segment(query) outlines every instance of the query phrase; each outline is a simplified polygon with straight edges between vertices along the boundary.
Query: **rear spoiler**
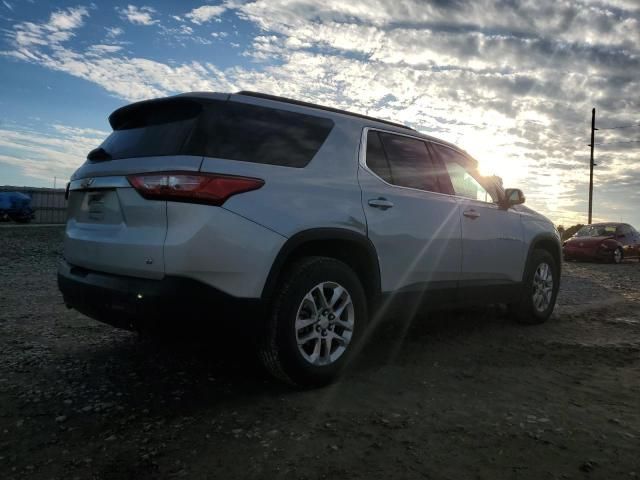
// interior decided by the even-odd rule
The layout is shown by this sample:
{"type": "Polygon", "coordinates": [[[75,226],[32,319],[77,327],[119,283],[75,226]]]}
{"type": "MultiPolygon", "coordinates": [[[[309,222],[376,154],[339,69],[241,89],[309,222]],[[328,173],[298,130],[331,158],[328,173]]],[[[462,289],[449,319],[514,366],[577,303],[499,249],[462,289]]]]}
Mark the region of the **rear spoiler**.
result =
{"type": "MultiPolygon", "coordinates": [[[[201,105],[207,101],[218,100],[228,100],[229,94],[201,92],[193,92],[174,96],[145,100],[129,104],[115,110],[108,118],[109,123],[114,130],[123,129],[123,127],[132,128],[131,123],[133,119],[139,120],[145,117],[149,119],[149,114],[153,114],[155,109],[159,110],[174,106],[177,108],[172,112],[175,114],[182,108],[187,110],[185,117],[189,117],[189,114],[198,113],[191,110],[195,105],[201,105]]],[[[157,123],[152,121],[150,124],[157,123]]]]}

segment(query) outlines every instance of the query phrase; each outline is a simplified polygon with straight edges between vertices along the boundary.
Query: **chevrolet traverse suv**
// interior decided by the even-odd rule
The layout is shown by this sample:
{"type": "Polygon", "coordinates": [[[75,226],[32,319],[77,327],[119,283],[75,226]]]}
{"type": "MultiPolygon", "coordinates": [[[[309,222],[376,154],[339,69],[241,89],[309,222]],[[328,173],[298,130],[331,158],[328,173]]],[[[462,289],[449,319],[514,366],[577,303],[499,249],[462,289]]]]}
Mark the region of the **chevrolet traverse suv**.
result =
{"type": "Polygon", "coordinates": [[[478,174],[476,161],[458,147],[398,124],[327,107],[251,92],[233,94],[191,93],[135,103],[116,110],[108,117],[113,131],[74,174],[68,187],[68,218],[58,280],[66,305],[98,320],[127,329],[143,329],[165,322],[176,329],[187,328],[194,318],[207,323],[230,322],[259,332],[258,347],[265,366],[278,378],[301,385],[320,385],[333,379],[353,355],[365,335],[367,325],[392,305],[402,305],[412,314],[424,306],[469,303],[505,303],[522,323],[542,323],[552,314],[560,282],[561,241],[551,221],[522,205],[525,198],[519,189],[502,189],[500,184],[478,174]]]}

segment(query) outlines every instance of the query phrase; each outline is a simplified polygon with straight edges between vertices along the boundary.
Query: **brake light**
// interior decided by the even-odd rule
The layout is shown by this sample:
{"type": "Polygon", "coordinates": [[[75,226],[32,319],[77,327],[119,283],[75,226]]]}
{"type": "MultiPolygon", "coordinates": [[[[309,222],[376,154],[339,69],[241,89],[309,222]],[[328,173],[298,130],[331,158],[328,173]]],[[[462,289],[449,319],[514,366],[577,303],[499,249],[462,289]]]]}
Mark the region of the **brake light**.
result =
{"type": "Polygon", "coordinates": [[[182,172],[160,172],[131,175],[127,177],[131,185],[145,198],[155,200],[164,200],[215,205],[220,206],[229,198],[234,195],[258,189],[264,185],[264,180],[254,178],[213,174],[182,172]]]}

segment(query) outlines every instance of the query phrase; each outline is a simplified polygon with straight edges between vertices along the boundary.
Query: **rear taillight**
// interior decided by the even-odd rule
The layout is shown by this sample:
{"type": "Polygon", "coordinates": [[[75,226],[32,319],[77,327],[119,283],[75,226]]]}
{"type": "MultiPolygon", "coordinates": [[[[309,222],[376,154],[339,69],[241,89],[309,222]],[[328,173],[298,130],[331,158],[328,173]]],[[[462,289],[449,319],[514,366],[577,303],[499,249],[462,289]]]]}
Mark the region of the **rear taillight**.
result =
{"type": "Polygon", "coordinates": [[[164,200],[215,205],[221,205],[230,197],[237,194],[258,189],[264,185],[264,181],[260,179],[244,177],[213,174],[178,172],[160,172],[131,175],[127,177],[130,183],[145,199],[164,200]]]}

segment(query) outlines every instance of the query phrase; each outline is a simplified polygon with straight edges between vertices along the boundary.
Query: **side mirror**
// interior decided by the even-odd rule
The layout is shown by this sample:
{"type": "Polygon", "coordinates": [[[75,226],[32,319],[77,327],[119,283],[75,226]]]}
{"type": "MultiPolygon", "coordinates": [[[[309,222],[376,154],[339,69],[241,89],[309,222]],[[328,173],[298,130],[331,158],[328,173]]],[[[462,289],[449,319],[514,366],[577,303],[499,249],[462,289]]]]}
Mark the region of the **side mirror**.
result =
{"type": "Polygon", "coordinates": [[[503,202],[504,207],[508,208],[512,206],[521,204],[525,203],[526,198],[523,193],[520,189],[510,188],[505,190],[503,202]]]}

